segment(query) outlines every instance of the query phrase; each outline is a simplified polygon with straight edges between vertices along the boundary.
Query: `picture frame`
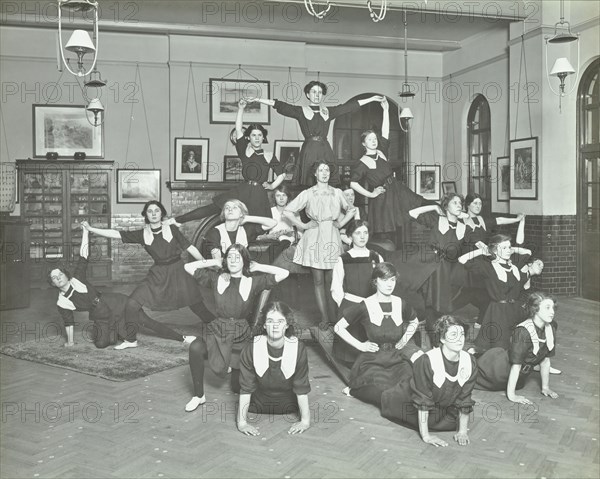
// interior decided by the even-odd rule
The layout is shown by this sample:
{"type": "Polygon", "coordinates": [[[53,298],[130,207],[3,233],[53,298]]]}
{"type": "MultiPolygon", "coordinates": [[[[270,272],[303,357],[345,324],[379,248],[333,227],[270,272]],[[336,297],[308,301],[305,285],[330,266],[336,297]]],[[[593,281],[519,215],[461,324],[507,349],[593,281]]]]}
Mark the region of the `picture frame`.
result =
{"type": "Polygon", "coordinates": [[[452,181],[446,181],[441,183],[442,189],[442,194],[444,195],[449,194],[453,194],[457,193],[456,184],[456,182],[452,181]]]}
{"type": "Polygon", "coordinates": [[[156,200],[161,201],[161,169],[117,169],[117,203],[145,203],[151,200],[156,200]]]}
{"type": "Polygon", "coordinates": [[[441,190],[440,187],[441,169],[441,165],[415,165],[415,192],[428,200],[439,200],[441,196],[440,194],[441,190]]]}
{"type": "Polygon", "coordinates": [[[532,137],[530,138],[517,139],[510,141],[510,164],[509,168],[510,174],[510,189],[509,198],[514,199],[537,200],[538,192],[538,137],[532,137]]]}
{"type": "Polygon", "coordinates": [[[208,175],[209,165],[208,161],[209,155],[209,138],[188,138],[180,137],[175,139],[174,152],[175,150],[174,177],[175,181],[208,181],[208,175]]]}
{"type": "Polygon", "coordinates": [[[104,131],[103,124],[93,126],[84,105],[46,105],[34,104],[32,116],[33,124],[33,157],[45,157],[48,152],[56,152],[60,158],[74,158],[76,152],[84,152],[87,158],[104,158],[104,131]]]}
{"type": "Polygon", "coordinates": [[[239,182],[243,180],[242,171],[242,162],[238,155],[225,155],[223,161],[223,182],[239,182]]]}
{"type": "Polygon", "coordinates": [[[509,156],[505,157],[498,157],[496,166],[497,170],[496,182],[497,188],[497,202],[508,202],[510,197],[510,157],[509,156]]]}
{"type": "Polygon", "coordinates": [[[270,107],[252,100],[256,98],[261,98],[266,99],[270,98],[270,81],[215,78],[209,78],[210,120],[210,124],[234,124],[238,110],[238,101],[243,98],[249,100],[244,111],[244,124],[270,124],[270,107]]]}
{"type": "MultiPolygon", "coordinates": [[[[283,181],[293,181],[296,174],[300,153],[303,143],[301,140],[276,140],[274,144],[274,155],[279,161],[284,171],[285,176],[283,181]]],[[[270,173],[272,176],[272,169],[270,173]]]]}

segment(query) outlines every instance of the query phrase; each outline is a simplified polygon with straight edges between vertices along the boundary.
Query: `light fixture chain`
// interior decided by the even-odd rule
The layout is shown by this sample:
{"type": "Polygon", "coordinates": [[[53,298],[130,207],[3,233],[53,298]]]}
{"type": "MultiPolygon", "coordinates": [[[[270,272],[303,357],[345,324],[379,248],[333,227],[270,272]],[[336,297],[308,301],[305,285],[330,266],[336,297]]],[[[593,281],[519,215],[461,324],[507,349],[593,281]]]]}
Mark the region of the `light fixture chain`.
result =
{"type": "Polygon", "coordinates": [[[194,96],[194,102],[196,113],[196,117],[198,126],[199,138],[202,138],[201,127],[199,112],[198,105],[197,94],[195,86],[195,79],[192,66],[190,62],[190,67],[192,83],[192,89],[194,96]]]}
{"type": "Polygon", "coordinates": [[[192,72],[192,66],[191,62],[189,63],[188,80],[186,90],[186,96],[184,112],[183,136],[185,139],[186,135],[187,112],[189,100],[189,90],[192,72]]]}
{"type": "Polygon", "coordinates": [[[145,100],[144,97],[141,75],[139,67],[139,62],[136,66],[136,75],[139,79],[140,89],[141,96],[145,119],[146,128],[148,140],[148,143],[150,151],[150,155],[152,164],[152,168],[155,169],[151,139],[149,128],[148,118],[145,100]]]}

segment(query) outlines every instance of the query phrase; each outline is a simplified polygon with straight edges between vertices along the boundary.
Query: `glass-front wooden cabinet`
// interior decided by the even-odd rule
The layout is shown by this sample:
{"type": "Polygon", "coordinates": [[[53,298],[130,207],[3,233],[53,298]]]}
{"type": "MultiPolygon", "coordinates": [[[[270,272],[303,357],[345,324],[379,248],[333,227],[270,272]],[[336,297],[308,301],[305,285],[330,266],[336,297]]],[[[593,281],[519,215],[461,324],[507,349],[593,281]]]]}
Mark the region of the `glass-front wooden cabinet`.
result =
{"type": "MultiPolygon", "coordinates": [[[[19,173],[19,198],[21,205],[21,217],[30,224],[31,238],[30,250],[32,281],[45,281],[48,271],[60,264],[74,264],[78,258],[81,240],[81,221],[87,221],[96,227],[109,228],[111,223],[111,193],[113,162],[107,161],[78,161],[16,160],[19,173]]],[[[111,278],[111,244],[109,239],[93,235],[91,238],[90,261],[88,276],[91,281],[108,282],[111,278]]]]}

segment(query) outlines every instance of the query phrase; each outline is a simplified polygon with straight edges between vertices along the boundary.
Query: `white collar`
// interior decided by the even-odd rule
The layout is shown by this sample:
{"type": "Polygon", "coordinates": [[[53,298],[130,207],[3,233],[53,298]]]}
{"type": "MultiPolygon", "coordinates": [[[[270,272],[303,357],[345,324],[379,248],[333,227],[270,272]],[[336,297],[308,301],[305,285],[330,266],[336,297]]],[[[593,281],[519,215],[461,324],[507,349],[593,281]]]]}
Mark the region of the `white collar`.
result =
{"type": "MultiPolygon", "coordinates": [[[[149,224],[145,224],[143,231],[144,245],[151,245],[154,240],[154,234],[149,224]]],[[[163,239],[169,243],[170,243],[173,238],[173,236],[170,225],[161,224],[161,231],[163,239]]]]}
{"type": "MultiPolygon", "coordinates": [[[[298,339],[293,336],[289,338],[285,337],[284,340],[283,353],[281,359],[281,370],[285,378],[288,379],[295,373],[296,368],[298,345],[298,339]]],[[[266,334],[254,338],[253,357],[254,368],[258,376],[262,377],[269,367],[268,343],[266,334]]]]}
{"type": "MultiPolygon", "coordinates": [[[[446,216],[439,216],[438,229],[440,233],[445,234],[450,228],[450,223],[446,216]]],[[[457,221],[456,226],[456,235],[459,240],[462,240],[465,234],[466,227],[465,224],[460,221],[457,221]]]]}
{"type": "Polygon", "coordinates": [[[487,231],[487,226],[486,228],[485,220],[480,216],[476,216],[474,217],[479,219],[479,224],[475,224],[475,223],[472,217],[470,217],[464,220],[465,224],[469,225],[473,230],[477,229],[478,227],[482,227],[483,229],[487,231]]]}
{"type": "MultiPolygon", "coordinates": [[[[246,155],[248,158],[252,156],[257,151],[249,144],[248,144],[245,151],[246,155]]],[[[271,164],[270,163],[273,157],[273,152],[267,152],[263,151],[262,155],[267,163],[271,164]]]]}
{"type": "Polygon", "coordinates": [[[434,384],[440,389],[446,380],[453,382],[458,382],[462,387],[471,376],[472,372],[472,368],[471,355],[465,351],[461,350],[459,354],[459,358],[458,371],[456,376],[451,376],[447,373],[444,365],[443,354],[440,347],[437,347],[425,353],[429,357],[432,369],[434,374],[433,379],[434,384]]]}
{"type": "MultiPolygon", "coordinates": [[[[239,288],[239,292],[243,300],[247,301],[251,290],[252,282],[252,277],[241,276],[240,281],[239,288]]],[[[229,280],[225,280],[224,274],[220,274],[218,278],[217,283],[217,291],[221,296],[229,286],[232,282],[229,280]]]]}
{"type": "Polygon", "coordinates": [[[353,258],[358,258],[369,257],[371,253],[371,251],[367,248],[363,249],[365,250],[360,250],[353,247],[346,252],[353,258]]]}
{"type": "MultiPolygon", "coordinates": [[[[314,116],[315,112],[315,111],[312,110],[310,106],[302,106],[303,113],[306,119],[308,120],[312,120],[314,116]]],[[[319,113],[326,122],[329,118],[329,112],[327,107],[321,106],[320,109],[319,113]]]]}
{"type": "MultiPolygon", "coordinates": [[[[223,254],[232,244],[228,232],[224,223],[223,223],[215,227],[220,232],[221,248],[223,254]]],[[[238,226],[236,233],[236,243],[246,247],[248,246],[248,241],[246,232],[244,226],[238,226]]]]}
{"type": "MultiPolygon", "coordinates": [[[[360,159],[360,161],[366,165],[369,169],[375,169],[376,167],[376,162],[377,160],[365,154],[360,159]]],[[[376,150],[377,155],[377,159],[381,158],[385,161],[388,161],[386,157],[380,150],[376,150]]]]}
{"type": "Polygon", "coordinates": [[[385,313],[383,312],[380,304],[377,299],[377,293],[365,299],[364,302],[368,311],[370,322],[377,326],[381,326],[384,315],[390,315],[396,326],[400,326],[403,322],[402,313],[402,302],[401,298],[391,295],[391,301],[392,309],[391,313],[385,313]]]}
{"type": "MultiPolygon", "coordinates": [[[[74,311],[76,310],[74,303],[70,299],[72,292],[67,298],[66,293],[70,291],[68,289],[67,292],[60,291],[58,296],[57,305],[62,308],[74,311]]],[[[72,277],[69,281],[71,288],[76,292],[84,294],[88,292],[87,286],[76,278],[72,277]]]]}
{"type": "MultiPolygon", "coordinates": [[[[500,261],[497,259],[493,259],[491,263],[494,269],[499,280],[503,282],[507,282],[507,270],[502,267],[500,261]]],[[[520,273],[518,269],[515,265],[511,263],[511,271],[514,277],[520,282],[520,273]]]]}
{"type": "Polygon", "coordinates": [[[517,325],[517,327],[524,327],[528,332],[530,336],[532,342],[534,355],[537,355],[540,347],[540,342],[545,342],[547,346],[550,352],[554,347],[554,339],[553,330],[550,324],[546,324],[544,328],[545,333],[546,337],[545,341],[540,339],[537,333],[535,325],[532,319],[528,319],[517,325]]]}

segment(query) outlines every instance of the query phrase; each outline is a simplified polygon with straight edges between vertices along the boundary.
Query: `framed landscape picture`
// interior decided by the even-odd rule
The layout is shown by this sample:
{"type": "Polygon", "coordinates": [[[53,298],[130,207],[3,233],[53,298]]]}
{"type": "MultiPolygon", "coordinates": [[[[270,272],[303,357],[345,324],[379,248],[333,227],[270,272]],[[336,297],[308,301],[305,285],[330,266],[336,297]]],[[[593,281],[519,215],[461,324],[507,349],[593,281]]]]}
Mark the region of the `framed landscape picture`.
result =
{"type": "Polygon", "coordinates": [[[526,199],[537,200],[537,137],[523,139],[511,140],[510,145],[510,199],[526,199]]]}
{"type": "Polygon", "coordinates": [[[440,165],[415,165],[415,192],[420,195],[429,200],[440,200],[440,181],[441,169],[440,165]]]}
{"type": "Polygon", "coordinates": [[[103,124],[93,126],[84,105],[33,105],[33,151],[34,157],[45,157],[48,152],[56,152],[61,158],[73,158],[76,152],[84,152],[87,158],[104,158],[103,143],[103,124]]]}
{"type": "Polygon", "coordinates": [[[117,203],[145,203],[151,200],[161,200],[161,187],[160,183],[161,175],[161,170],[117,169],[117,203]]]}
{"type": "Polygon", "coordinates": [[[497,189],[497,202],[508,202],[510,197],[510,157],[497,157],[497,175],[496,179],[497,189]]]}
{"type": "MultiPolygon", "coordinates": [[[[285,174],[284,181],[292,181],[296,173],[297,166],[303,141],[297,140],[276,140],[274,146],[274,153],[281,164],[285,174]]],[[[272,169],[269,173],[272,174],[272,169]]]]}
{"type": "Polygon", "coordinates": [[[210,113],[210,124],[234,124],[238,110],[238,101],[243,98],[248,101],[244,111],[244,124],[270,124],[270,107],[252,100],[258,98],[268,99],[270,96],[270,82],[258,80],[220,79],[210,78],[209,83],[210,113]]]}
{"type": "Polygon", "coordinates": [[[174,180],[179,180],[208,181],[209,138],[175,138],[175,163],[174,180]]]}
{"type": "Polygon", "coordinates": [[[235,155],[225,155],[223,162],[223,182],[238,182],[243,180],[242,173],[242,162],[240,158],[235,155]]]}

